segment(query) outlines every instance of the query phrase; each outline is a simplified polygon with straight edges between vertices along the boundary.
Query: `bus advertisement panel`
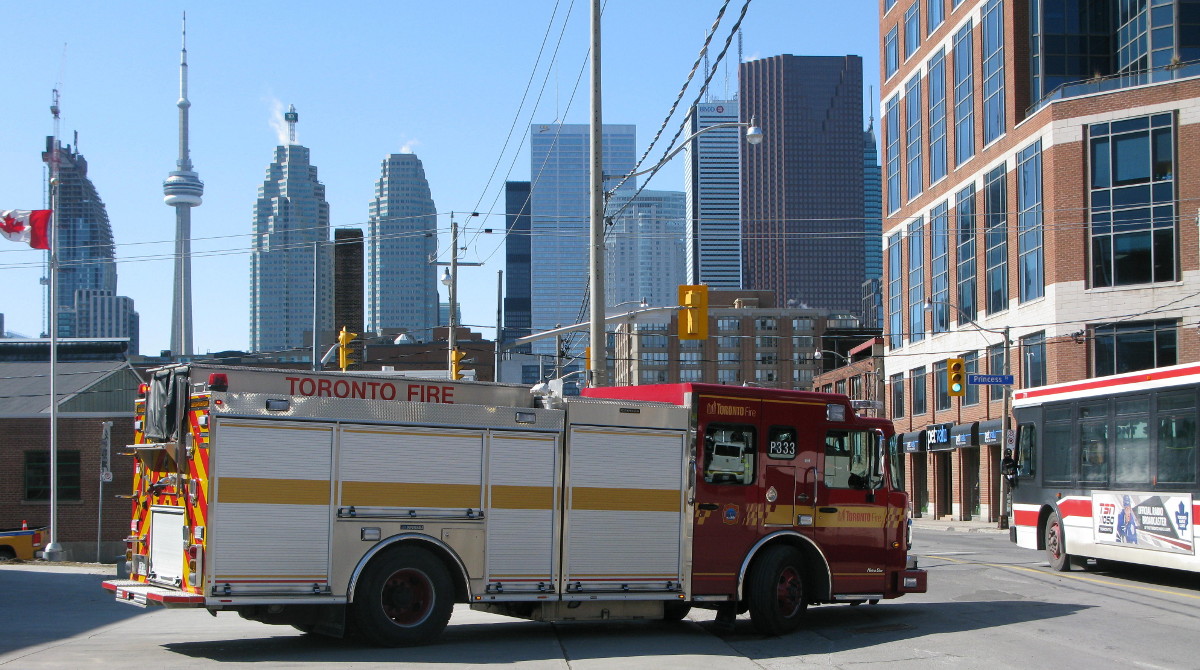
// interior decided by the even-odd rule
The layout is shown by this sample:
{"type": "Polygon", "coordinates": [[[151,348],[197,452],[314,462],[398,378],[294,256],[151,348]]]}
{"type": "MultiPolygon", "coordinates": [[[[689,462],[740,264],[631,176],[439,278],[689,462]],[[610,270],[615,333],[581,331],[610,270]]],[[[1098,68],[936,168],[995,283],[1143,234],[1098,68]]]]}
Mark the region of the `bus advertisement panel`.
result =
{"type": "Polygon", "coordinates": [[[1092,493],[1095,542],[1105,544],[1133,545],[1145,549],[1186,554],[1194,554],[1194,543],[1191,514],[1193,498],[1189,495],[1154,494],[1117,491],[1092,493]]]}

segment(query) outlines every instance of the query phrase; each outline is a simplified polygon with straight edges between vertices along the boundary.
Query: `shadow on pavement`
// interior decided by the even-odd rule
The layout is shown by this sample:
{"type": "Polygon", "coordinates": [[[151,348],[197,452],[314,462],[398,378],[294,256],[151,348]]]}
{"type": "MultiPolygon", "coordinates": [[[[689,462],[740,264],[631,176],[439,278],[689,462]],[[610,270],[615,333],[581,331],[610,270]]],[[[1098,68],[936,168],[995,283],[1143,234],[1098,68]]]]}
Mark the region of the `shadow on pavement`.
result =
{"type": "Polygon", "coordinates": [[[510,623],[454,624],[453,620],[439,641],[432,646],[402,649],[383,649],[352,642],[307,635],[287,635],[221,642],[217,641],[170,643],[164,647],[182,655],[222,662],[359,662],[363,661],[495,665],[544,660],[577,660],[689,655],[720,662],[720,657],[755,658],[754,648],[759,643],[769,643],[769,656],[833,653],[945,633],[980,630],[1033,620],[1067,616],[1087,608],[1081,605],[1032,602],[979,601],[928,603],[810,607],[804,628],[786,637],[769,639],[755,632],[748,618],[739,618],[732,633],[711,621],[552,624],[557,636],[546,636],[546,624],[514,620],[510,623]],[[619,637],[621,644],[613,645],[614,635],[619,637]]]}
{"type": "Polygon", "coordinates": [[[144,614],[146,610],[116,602],[112,593],[102,588],[101,583],[112,575],[75,571],[46,571],[42,565],[8,564],[0,568],[0,610],[5,616],[4,635],[0,637],[0,654],[59,640],[144,614]],[[22,611],[38,614],[22,618],[22,611]]]}

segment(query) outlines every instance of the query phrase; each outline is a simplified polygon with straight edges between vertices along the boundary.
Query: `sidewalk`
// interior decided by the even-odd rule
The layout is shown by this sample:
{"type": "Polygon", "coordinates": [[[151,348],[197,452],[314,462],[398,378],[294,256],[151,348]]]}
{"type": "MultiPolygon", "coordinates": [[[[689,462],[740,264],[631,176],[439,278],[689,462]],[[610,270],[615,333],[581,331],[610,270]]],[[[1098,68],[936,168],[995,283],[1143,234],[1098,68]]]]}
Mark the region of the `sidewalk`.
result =
{"type": "Polygon", "coordinates": [[[996,522],[980,521],[937,520],[931,517],[912,518],[912,528],[922,530],[933,530],[963,532],[984,533],[1008,535],[1008,529],[999,529],[996,522]]]}

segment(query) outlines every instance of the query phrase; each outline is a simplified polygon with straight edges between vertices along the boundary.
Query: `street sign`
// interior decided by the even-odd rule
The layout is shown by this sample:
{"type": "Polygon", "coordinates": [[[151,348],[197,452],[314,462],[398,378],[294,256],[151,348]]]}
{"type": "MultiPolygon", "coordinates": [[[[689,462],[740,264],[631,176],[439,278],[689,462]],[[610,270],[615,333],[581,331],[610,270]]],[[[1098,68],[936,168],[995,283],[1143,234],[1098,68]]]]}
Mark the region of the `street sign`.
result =
{"type": "Polygon", "coordinates": [[[968,374],[968,383],[972,385],[1012,385],[1014,382],[1014,375],[996,375],[974,374],[968,374]]]}

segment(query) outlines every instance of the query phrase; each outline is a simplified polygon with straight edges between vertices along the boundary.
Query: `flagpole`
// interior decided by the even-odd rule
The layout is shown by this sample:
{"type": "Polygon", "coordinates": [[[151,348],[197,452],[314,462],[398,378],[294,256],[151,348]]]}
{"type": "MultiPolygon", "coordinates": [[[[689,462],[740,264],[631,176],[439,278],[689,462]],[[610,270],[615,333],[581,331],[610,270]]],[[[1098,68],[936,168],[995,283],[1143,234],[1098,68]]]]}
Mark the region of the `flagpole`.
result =
{"type": "Polygon", "coordinates": [[[58,410],[56,389],[57,365],[58,307],[57,303],[58,265],[57,251],[58,235],[59,139],[59,93],[56,87],[53,92],[51,110],[54,121],[54,137],[51,149],[51,177],[50,181],[51,217],[48,235],[49,241],[50,309],[50,350],[49,354],[50,370],[49,388],[50,404],[50,541],[42,553],[46,561],[59,561],[63,559],[62,547],[58,542],[57,514],[58,510],[58,461],[57,444],[58,410]]]}

